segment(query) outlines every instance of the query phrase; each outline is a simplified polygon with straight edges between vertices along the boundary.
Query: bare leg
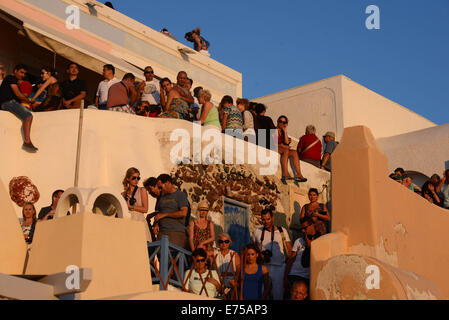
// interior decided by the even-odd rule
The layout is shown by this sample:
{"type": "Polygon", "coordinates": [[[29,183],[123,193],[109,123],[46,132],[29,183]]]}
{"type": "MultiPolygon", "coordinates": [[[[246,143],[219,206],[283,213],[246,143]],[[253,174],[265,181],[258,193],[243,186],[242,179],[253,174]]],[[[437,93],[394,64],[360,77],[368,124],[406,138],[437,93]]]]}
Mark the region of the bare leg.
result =
{"type": "Polygon", "coordinates": [[[30,135],[32,120],[33,120],[33,116],[31,116],[27,118],[23,121],[22,127],[24,135],[24,142],[27,143],[31,143],[30,135]]]}
{"type": "Polygon", "coordinates": [[[288,153],[289,157],[293,158],[292,159],[293,165],[295,169],[297,177],[302,178],[303,178],[300,168],[300,164],[298,154],[296,150],[289,150],[288,153]]]}
{"type": "Polygon", "coordinates": [[[287,178],[289,177],[288,168],[288,162],[289,154],[288,150],[279,148],[279,150],[278,150],[281,155],[281,160],[282,176],[287,178]]]}

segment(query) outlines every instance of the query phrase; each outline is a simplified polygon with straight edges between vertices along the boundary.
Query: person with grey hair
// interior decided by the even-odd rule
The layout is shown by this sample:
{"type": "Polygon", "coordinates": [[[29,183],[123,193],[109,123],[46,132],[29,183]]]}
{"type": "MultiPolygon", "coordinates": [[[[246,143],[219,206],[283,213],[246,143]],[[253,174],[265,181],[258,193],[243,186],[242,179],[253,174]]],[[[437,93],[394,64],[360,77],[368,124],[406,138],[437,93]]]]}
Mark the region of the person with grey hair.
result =
{"type": "Polygon", "coordinates": [[[209,90],[204,90],[204,89],[199,91],[198,96],[198,102],[202,105],[201,110],[201,115],[199,120],[203,126],[210,125],[214,126],[221,130],[221,125],[220,125],[218,109],[210,102],[212,96],[209,90]]]}
{"type": "Polygon", "coordinates": [[[320,166],[321,156],[322,144],[320,140],[316,135],[316,129],[313,125],[309,125],[306,127],[305,134],[299,140],[299,142],[297,146],[297,150],[298,154],[300,160],[307,162],[319,168],[320,166]]]}
{"type": "Polygon", "coordinates": [[[331,154],[332,154],[339,143],[335,140],[335,133],[330,131],[323,136],[326,145],[323,153],[323,157],[321,163],[321,169],[324,169],[330,172],[331,170],[331,154]]]}

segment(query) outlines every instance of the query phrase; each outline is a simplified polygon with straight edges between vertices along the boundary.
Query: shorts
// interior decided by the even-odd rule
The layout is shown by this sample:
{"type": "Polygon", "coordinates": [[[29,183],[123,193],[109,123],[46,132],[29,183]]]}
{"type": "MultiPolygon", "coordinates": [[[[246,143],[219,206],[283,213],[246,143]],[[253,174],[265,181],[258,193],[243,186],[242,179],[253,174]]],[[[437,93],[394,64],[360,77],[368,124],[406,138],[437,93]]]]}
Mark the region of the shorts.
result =
{"type": "Polygon", "coordinates": [[[134,109],[133,111],[129,105],[123,105],[125,106],[121,106],[113,107],[109,108],[110,111],[122,112],[123,113],[135,114],[134,109]]]}
{"type": "Polygon", "coordinates": [[[8,111],[12,113],[22,120],[25,120],[31,116],[32,116],[32,112],[28,109],[15,100],[10,100],[5,102],[1,105],[1,109],[8,111]]]}

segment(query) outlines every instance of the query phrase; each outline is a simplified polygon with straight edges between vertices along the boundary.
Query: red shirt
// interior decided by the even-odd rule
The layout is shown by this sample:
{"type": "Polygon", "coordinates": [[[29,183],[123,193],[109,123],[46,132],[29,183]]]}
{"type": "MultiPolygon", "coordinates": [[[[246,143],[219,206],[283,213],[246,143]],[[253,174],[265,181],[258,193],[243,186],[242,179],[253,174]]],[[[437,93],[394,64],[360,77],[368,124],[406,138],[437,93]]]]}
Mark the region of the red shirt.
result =
{"type": "Polygon", "coordinates": [[[300,154],[300,159],[306,159],[321,160],[321,156],[322,144],[318,137],[314,134],[309,134],[301,137],[299,142],[298,145],[298,149],[301,149],[302,151],[301,156],[300,154]],[[317,140],[319,141],[305,152],[303,150],[304,150],[310,145],[316,141],[317,140]]]}

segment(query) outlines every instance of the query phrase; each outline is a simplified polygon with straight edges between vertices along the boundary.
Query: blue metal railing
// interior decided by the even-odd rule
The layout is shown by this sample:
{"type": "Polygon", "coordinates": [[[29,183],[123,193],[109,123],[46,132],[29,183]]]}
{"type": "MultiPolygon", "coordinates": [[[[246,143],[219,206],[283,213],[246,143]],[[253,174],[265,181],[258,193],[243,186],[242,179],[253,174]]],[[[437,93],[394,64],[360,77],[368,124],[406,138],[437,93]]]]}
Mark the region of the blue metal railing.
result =
{"type": "Polygon", "coordinates": [[[154,276],[152,278],[153,284],[158,283],[160,284],[160,290],[167,290],[168,285],[170,284],[181,289],[184,289],[184,283],[185,273],[190,267],[188,257],[191,257],[191,252],[169,242],[168,236],[164,235],[160,241],[148,243],[148,247],[150,255],[150,265],[151,271],[154,276]],[[158,269],[154,262],[157,255],[159,262],[159,267],[158,269]]]}

